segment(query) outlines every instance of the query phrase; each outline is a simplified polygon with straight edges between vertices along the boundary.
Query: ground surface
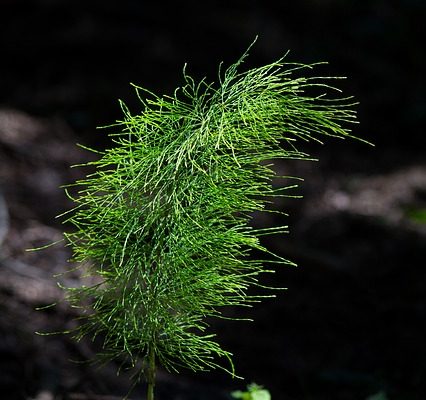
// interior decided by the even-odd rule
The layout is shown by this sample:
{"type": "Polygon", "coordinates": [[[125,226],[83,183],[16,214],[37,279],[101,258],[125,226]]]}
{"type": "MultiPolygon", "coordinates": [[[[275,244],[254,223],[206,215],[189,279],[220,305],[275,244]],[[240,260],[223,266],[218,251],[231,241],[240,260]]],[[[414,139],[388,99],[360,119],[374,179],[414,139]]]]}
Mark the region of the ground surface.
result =
{"type": "MultiPolygon", "coordinates": [[[[292,60],[309,62],[327,59],[332,64],[320,73],[350,76],[341,86],[360,100],[360,135],[376,143],[375,149],[363,144],[333,142],[323,147],[311,145],[307,149],[321,160],[316,163],[285,163],[276,166],[287,174],[303,176],[306,180],[299,188],[305,199],[283,201],[276,205],[291,215],[282,221],[256,216],[255,225],[289,224],[291,234],[273,239],[266,245],[281,255],[297,262],[300,268],[283,267],[264,281],[290,288],[248,312],[254,323],[212,322],[223,346],[234,353],[237,371],[246,381],[233,380],[221,373],[172,376],[161,370],[158,377],[158,400],[229,400],[229,392],[253,381],[270,388],[274,400],[366,400],[368,396],[383,393],[375,399],[418,400],[426,398],[425,250],[426,168],[423,140],[426,109],[422,81],[425,58],[421,32],[426,11],[422,1],[324,1],[304,0],[289,6],[287,2],[219,2],[207,12],[191,1],[164,8],[164,2],[145,4],[129,0],[123,1],[120,8],[95,0],[77,6],[75,1],[3,1],[0,17],[2,58],[0,74],[0,397],[22,400],[119,399],[128,391],[128,375],[116,376],[114,365],[98,370],[88,364],[71,362],[89,360],[98,346],[87,341],[75,343],[66,336],[39,336],[35,332],[63,331],[75,325],[76,311],[63,304],[39,312],[34,309],[57,301],[63,295],[52,277],[67,268],[68,250],[60,244],[36,253],[24,250],[62,239],[62,228],[56,216],[71,206],[59,186],[77,179],[81,172],[68,166],[89,160],[90,155],[74,145],[79,142],[101,148],[110,143],[95,126],[108,124],[121,116],[115,98],[126,98],[133,109],[138,106],[127,84],[132,81],[161,93],[170,93],[180,80],[179,72],[186,61],[196,76],[215,76],[218,61],[233,62],[258,33],[260,38],[253,52],[252,64],[270,62],[290,47],[292,60]]],[[[130,398],[141,399],[144,387],[137,387],[130,398]]],[[[78,273],[66,276],[68,284],[77,284],[78,273]]]]}

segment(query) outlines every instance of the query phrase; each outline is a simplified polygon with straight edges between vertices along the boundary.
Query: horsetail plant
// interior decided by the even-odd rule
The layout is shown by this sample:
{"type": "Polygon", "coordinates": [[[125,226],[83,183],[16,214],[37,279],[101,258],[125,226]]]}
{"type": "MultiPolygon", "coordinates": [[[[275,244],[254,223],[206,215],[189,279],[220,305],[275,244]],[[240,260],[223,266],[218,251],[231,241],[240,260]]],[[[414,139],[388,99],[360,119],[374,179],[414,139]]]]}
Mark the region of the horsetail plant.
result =
{"type": "Polygon", "coordinates": [[[335,90],[322,78],[294,77],[297,73],[314,65],[290,64],[281,59],[268,65],[243,72],[238,71],[248,52],[225,71],[219,69],[219,85],[197,82],[184,71],[184,85],[171,96],[159,96],[135,86],[143,110],[135,115],[120,101],[125,118],[112,126],[115,147],[99,152],[98,160],[86,163],[94,170],[87,177],[72,184],[74,208],[66,213],[64,222],[75,228],[65,236],[73,251],[72,261],[85,266],[86,274],[93,277],[95,283],[65,289],[67,299],[73,306],[82,308],[82,321],[73,333],[77,340],[85,336],[102,337],[103,349],[100,355],[108,361],[120,360],[135,368],[136,381],[145,376],[147,384],[147,400],[153,400],[157,364],[175,372],[183,366],[195,371],[221,368],[234,374],[231,355],[216,342],[206,319],[223,316],[224,306],[250,306],[263,297],[247,293],[249,288],[260,286],[259,275],[271,271],[264,266],[265,262],[251,256],[252,251],[265,253],[270,262],[292,264],[286,260],[273,254],[259,242],[261,236],[286,232],[286,226],[255,230],[250,224],[253,211],[268,211],[267,205],[274,197],[285,196],[287,187],[275,188],[271,181],[278,177],[270,160],[311,159],[297,147],[299,141],[320,140],[321,136],[350,137],[350,130],[341,125],[356,122],[352,98],[330,99],[326,92],[335,90]],[[305,92],[318,89],[322,94],[310,95],[305,92]],[[224,366],[220,358],[228,360],[224,366]]]}

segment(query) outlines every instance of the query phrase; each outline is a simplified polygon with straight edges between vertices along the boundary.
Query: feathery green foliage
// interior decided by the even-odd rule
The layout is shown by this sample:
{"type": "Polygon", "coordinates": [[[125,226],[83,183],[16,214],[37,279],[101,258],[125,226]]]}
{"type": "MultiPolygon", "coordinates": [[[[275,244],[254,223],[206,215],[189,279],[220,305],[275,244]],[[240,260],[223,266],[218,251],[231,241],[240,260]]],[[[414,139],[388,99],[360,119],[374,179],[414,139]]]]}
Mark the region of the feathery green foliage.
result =
{"type": "MultiPolygon", "coordinates": [[[[263,261],[250,258],[252,249],[272,255],[259,242],[260,236],[285,232],[286,226],[256,230],[249,225],[253,211],[268,211],[267,205],[275,196],[285,196],[287,187],[274,188],[271,180],[277,177],[270,160],[276,159],[310,159],[296,147],[299,141],[320,140],[321,136],[348,137],[351,132],[341,124],[356,122],[352,99],[330,99],[325,93],[334,90],[321,78],[294,77],[297,73],[314,66],[284,63],[284,58],[272,64],[242,72],[238,71],[247,53],[238,62],[219,74],[219,85],[195,81],[184,71],[185,84],[171,96],[158,96],[136,87],[143,111],[133,116],[121,101],[124,119],[113,126],[116,132],[112,134],[116,146],[100,153],[99,160],[85,164],[94,167],[94,172],[72,185],[77,192],[73,199],[76,205],[66,216],[65,221],[76,229],[65,235],[73,250],[73,260],[86,266],[89,274],[97,279],[96,284],[66,289],[70,303],[85,310],[83,322],[75,333],[77,339],[87,335],[102,335],[106,360],[125,357],[133,365],[148,356],[153,370],[155,359],[171,371],[185,366],[195,371],[221,367],[233,373],[232,361],[227,368],[220,361],[221,356],[231,361],[231,355],[217,343],[206,321],[207,317],[222,317],[223,306],[250,306],[262,297],[247,294],[249,287],[259,285],[259,275],[266,271],[263,261]],[[318,89],[322,94],[310,95],[305,92],[318,89]]],[[[291,263],[274,255],[275,263],[291,263]]]]}

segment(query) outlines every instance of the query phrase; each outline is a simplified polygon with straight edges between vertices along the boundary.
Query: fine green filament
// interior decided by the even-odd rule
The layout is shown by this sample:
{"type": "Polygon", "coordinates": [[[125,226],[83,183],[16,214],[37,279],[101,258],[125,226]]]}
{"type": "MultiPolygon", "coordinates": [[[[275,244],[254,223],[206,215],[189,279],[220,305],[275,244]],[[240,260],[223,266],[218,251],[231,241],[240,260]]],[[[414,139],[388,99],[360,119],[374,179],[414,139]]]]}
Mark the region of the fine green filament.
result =
{"type": "Polygon", "coordinates": [[[158,96],[135,86],[143,111],[133,115],[121,101],[124,118],[110,127],[115,147],[98,153],[99,159],[87,164],[94,172],[67,189],[76,207],[64,214],[66,223],[75,229],[65,237],[73,250],[73,261],[83,265],[95,284],[65,289],[72,306],[83,308],[81,323],[74,333],[77,340],[86,335],[102,337],[103,343],[102,355],[107,361],[116,359],[136,368],[137,376],[144,376],[149,386],[148,399],[153,399],[156,362],[169,370],[176,371],[183,367],[198,371],[220,367],[234,375],[231,355],[216,342],[207,322],[210,317],[222,317],[224,306],[250,306],[263,297],[247,292],[253,286],[262,287],[258,276],[267,271],[262,260],[252,258],[252,250],[279,264],[292,263],[270,253],[260,242],[259,237],[286,232],[286,226],[255,230],[249,225],[254,211],[268,212],[267,206],[275,196],[286,196],[286,190],[295,186],[279,187],[272,186],[272,180],[278,177],[271,160],[310,159],[309,155],[299,150],[299,142],[312,140],[321,141],[324,136],[343,138],[351,136],[349,129],[342,126],[356,121],[352,98],[329,98],[329,92],[336,92],[326,78],[303,77],[299,74],[314,65],[287,64],[281,59],[271,64],[243,72],[238,71],[246,56],[246,52],[238,62],[219,74],[219,83],[196,82],[184,71],[185,84],[171,96],[158,96]]]}

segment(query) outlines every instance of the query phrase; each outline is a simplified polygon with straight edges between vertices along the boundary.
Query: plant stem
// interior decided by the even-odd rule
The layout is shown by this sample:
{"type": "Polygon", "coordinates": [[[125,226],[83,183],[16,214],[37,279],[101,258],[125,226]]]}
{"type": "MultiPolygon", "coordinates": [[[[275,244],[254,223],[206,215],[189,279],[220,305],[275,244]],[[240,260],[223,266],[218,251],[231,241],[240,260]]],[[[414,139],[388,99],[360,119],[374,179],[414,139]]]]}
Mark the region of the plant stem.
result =
{"type": "Polygon", "coordinates": [[[146,377],[148,386],[147,391],[147,400],[154,400],[154,391],[156,374],[155,357],[155,351],[153,346],[150,346],[148,350],[148,364],[146,377]]]}

